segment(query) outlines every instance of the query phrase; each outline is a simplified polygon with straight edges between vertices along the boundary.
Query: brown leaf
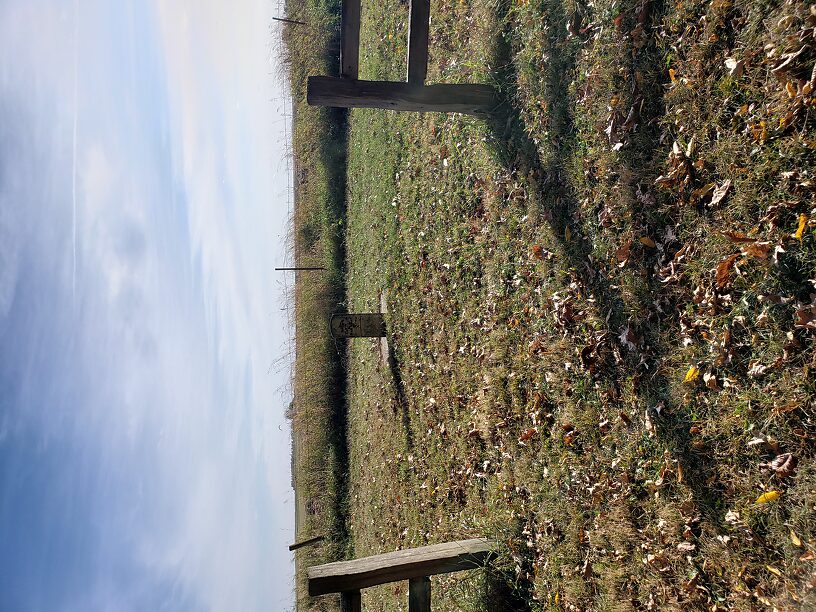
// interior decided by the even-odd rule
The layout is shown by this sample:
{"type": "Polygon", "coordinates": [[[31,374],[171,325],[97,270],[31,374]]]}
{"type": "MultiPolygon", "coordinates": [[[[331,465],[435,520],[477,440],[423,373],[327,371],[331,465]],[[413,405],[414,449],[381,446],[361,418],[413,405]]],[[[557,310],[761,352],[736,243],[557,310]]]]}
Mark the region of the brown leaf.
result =
{"type": "Polygon", "coordinates": [[[724,183],[715,189],[713,193],[711,202],[711,206],[716,206],[719,202],[723,200],[729,191],[731,187],[732,183],[732,179],[727,179],[724,183]]]}
{"type": "Polygon", "coordinates": [[[803,45],[798,51],[790,53],[786,53],[781,56],[781,62],[774,68],[770,71],[779,77],[790,69],[794,61],[808,49],[809,49],[809,45],[803,45]]]}
{"type": "Polygon", "coordinates": [[[631,239],[625,243],[615,251],[615,256],[620,266],[622,266],[628,260],[632,243],[631,239]]]}
{"type": "Polygon", "coordinates": [[[544,250],[542,246],[540,245],[533,245],[532,248],[533,256],[539,259],[544,259],[544,250]]]}
{"type": "Polygon", "coordinates": [[[530,428],[523,432],[519,438],[519,442],[525,442],[529,440],[538,433],[537,428],[530,428]]]}
{"type": "Polygon", "coordinates": [[[764,467],[772,471],[781,478],[784,478],[793,475],[798,462],[797,457],[789,453],[785,453],[778,455],[772,462],[760,464],[764,467]]]}
{"type": "Polygon", "coordinates": [[[586,370],[590,371],[590,373],[594,373],[596,368],[595,366],[597,358],[591,354],[596,350],[597,346],[596,344],[589,344],[582,349],[580,353],[580,357],[582,365],[586,370]]]}
{"type": "Polygon", "coordinates": [[[656,569],[661,572],[666,571],[670,569],[670,565],[666,557],[662,554],[648,554],[646,560],[647,558],[647,563],[656,569]]]}
{"type": "Polygon", "coordinates": [[[730,283],[731,277],[731,269],[736,261],[740,254],[735,254],[725,258],[719,263],[716,269],[716,283],[719,288],[724,288],[730,283]]]}
{"type": "Polygon", "coordinates": [[[761,259],[767,258],[772,246],[770,242],[758,242],[754,243],[748,244],[742,247],[742,254],[761,259]]]}
{"type": "Polygon", "coordinates": [[[690,542],[682,542],[677,545],[678,552],[679,551],[682,553],[691,553],[696,549],[696,545],[690,542]]]}
{"type": "Polygon", "coordinates": [[[810,305],[798,308],[795,312],[795,316],[794,327],[808,329],[816,329],[816,301],[810,305]]]}
{"type": "Polygon", "coordinates": [[[737,79],[741,77],[743,73],[745,64],[744,60],[737,60],[733,58],[728,58],[725,60],[725,64],[729,71],[729,76],[737,79]]]}
{"type": "Polygon", "coordinates": [[[719,233],[728,238],[733,242],[738,243],[752,243],[757,241],[758,239],[749,237],[743,232],[731,231],[723,231],[719,233]]]}
{"type": "Polygon", "coordinates": [[[647,247],[652,249],[656,248],[656,245],[654,241],[650,238],[646,236],[644,236],[639,239],[640,243],[647,247]]]}

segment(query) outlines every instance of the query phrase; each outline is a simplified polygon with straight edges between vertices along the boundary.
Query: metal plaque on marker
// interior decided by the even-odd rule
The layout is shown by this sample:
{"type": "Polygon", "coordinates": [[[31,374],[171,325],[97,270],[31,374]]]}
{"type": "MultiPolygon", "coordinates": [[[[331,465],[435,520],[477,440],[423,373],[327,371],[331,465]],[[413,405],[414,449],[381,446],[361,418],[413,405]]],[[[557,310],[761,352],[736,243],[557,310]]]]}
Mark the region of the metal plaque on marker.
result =
{"type": "Polygon", "coordinates": [[[331,317],[330,324],[331,333],[333,337],[338,338],[373,337],[382,337],[386,336],[385,323],[382,313],[360,313],[356,314],[336,314],[331,317]]]}

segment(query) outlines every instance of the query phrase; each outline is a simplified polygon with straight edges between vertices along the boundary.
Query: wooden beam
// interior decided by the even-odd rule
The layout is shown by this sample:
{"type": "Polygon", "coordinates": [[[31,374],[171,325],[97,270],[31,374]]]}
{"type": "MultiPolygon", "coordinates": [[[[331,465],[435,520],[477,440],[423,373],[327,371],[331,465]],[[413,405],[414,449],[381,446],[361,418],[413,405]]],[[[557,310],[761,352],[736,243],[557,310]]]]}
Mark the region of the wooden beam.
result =
{"type": "Polygon", "coordinates": [[[496,107],[497,101],[496,91],[490,85],[476,84],[440,84],[421,86],[409,83],[384,81],[366,81],[320,76],[312,76],[308,78],[307,93],[307,101],[309,105],[351,108],[377,108],[404,111],[433,112],[455,112],[478,115],[488,115],[496,107]]]}
{"type": "Polygon", "coordinates": [[[408,37],[408,51],[407,82],[415,84],[423,85],[427,74],[429,37],[430,5],[430,0],[410,0],[410,15],[408,37]]]}
{"type": "Polygon", "coordinates": [[[346,591],[341,594],[341,599],[340,606],[341,612],[361,612],[361,593],[359,589],[358,590],[346,591]]]}
{"type": "Polygon", "coordinates": [[[359,47],[361,8],[361,0],[342,0],[341,27],[340,75],[345,78],[352,79],[358,79],[359,47]]]}
{"type": "Polygon", "coordinates": [[[424,577],[410,579],[409,584],[409,612],[431,612],[431,587],[430,578],[426,576],[424,577]]]}
{"type": "Polygon", "coordinates": [[[349,561],[336,562],[308,568],[308,591],[311,596],[354,590],[391,582],[477,568],[482,566],[492,554],[492,547],[486,539],[478,538],[398,551],[349,561]]]}

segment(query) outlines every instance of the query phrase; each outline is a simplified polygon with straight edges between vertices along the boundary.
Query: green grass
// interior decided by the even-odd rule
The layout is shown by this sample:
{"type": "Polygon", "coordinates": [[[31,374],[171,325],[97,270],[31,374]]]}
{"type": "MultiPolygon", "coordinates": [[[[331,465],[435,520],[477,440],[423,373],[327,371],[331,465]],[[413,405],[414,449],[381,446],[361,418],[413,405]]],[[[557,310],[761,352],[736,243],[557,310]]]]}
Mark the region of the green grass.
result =
{"type": "MultiPolygon", "coordinates": [[[[430,81],[492,82],[505,102],[491,121],[448,115],[356,110],[350,113],[346,234],[348,306],[354,312],[387,307],[391,361],[374,341],[355,340],[348,351],[349,552],[357,556],[473,535],[497,537],[504,555],[491,573],[434,579],[434,600],[443,609],[484,609],[497,590],[533,609],[748,609],[771,602],[781,609],[812,605],[813,561],[805,560],[813,546],[814,502],[813,331],[794,327],[794,312],[810,303],[816,262],[812,181],[814,150],[812,94],[789,97],[809,79],[815,55],[807,49],[779,79],[770,72],[813,20],[805,5],[708,3],[581,3],[551,1],[432,3],[430,81]],[[760,465],[788,451],[799,459],[795,477],[774,476],[760,465]],[[739,231],[769,246],[764,256],[740,255],[739,231]],[[754,503],[767,489],[783,492],[775,503],[754,503]],[[728,76],[727,58],[744,61],[741,75],[728,76]],[[712,204],[712,190],[732,180],[721,202],[712,204]],[[793,238],[802,214],[807,220],[801,239],[793,238]],[[699,378],[683,383],[691,366],[699,368],[699,378]]],[[[398,78],[403,71],[406,6],[398,1],[365,5],[360,78],[398,78]]],[[[365,590],[363,604],[379,610],[404,607],[405,584],[365,590]]]]}
{"type": "MultiPolygon", "coordinates": [[[[305,597],[303,569],[316,563],[483,534],[498,541],[501,556],[487,571],[433,578],[434,607],[453,610],[801,609],[816,605],[814,414],[814,329],[801,326],[816,292],[814,50],[814,12],[803,3],[663,2],[542,0],[432,2],[430,82],[486,82],[498,87],[503,102],[489,121],[454,115],[355,110],[347,114],[309,108],[304,102],[306,74],[335,74],[337,3],[296,3],[289,14],[310,23],[309,29],[290,29],[291,75],[298,112],[294,144],[300,173],[294,229],[299,263],[327,265],[330,275],[301,277],[297,286],[296,479],[298,502],[326,500],[298,536],[330,535],[326,544],[298,554],[298,608],[329,608],[333,601],[305,597]],[[339,352],[327,336],[325,320],[333,308],[361,312],[386,308],[389,351],[372,339],[356,339],[339,352]],[[794,474],[774,473],[767,465],[786,452],[799,462],[794,474]],[[776,501],[756,503],[768,490],[781,493],[776,501]]],[[[402,79],[408,4],[388,0],[364,5],[361,39],[361,79],[402,79]]],[[[405,609],[405,583],[364,590],[366,609],[405,609]]]]}

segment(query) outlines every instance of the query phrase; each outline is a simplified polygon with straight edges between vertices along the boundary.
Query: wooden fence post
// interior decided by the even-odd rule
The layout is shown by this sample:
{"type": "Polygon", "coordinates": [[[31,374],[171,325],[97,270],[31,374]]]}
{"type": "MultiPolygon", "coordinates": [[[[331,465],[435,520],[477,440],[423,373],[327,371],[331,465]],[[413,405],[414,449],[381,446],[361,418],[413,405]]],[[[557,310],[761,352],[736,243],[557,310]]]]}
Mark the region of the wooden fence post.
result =
{"type": "Polygon", "coordinates": [[[408,39],[408,49],[407,82],[420,85],[424,84],[427,73],[429,37],[430,5],[430,0],[411,0],[408,39]]]}
{"type": "Polygon", "coordinates": [[[340,56],[341,68],[340,73],[343,78],[358,79],[359,47],[361,4],[361,0],[342,0],[341,18],[341,49],[340,56]]]}
{"type": "Polygon", "coordinates": [[[430,602],[431,598],[431,591],[430,578],[426,576],[425,577],[413,578],[409,580],[409,612],[431,612],[430,602]]]}
{"type": "Polygon", "coordinates": [[[341,612],[361,612],[361,594],[360,590],[353,590],[351,591],[345,591],[341,593],[341,612]]]}

